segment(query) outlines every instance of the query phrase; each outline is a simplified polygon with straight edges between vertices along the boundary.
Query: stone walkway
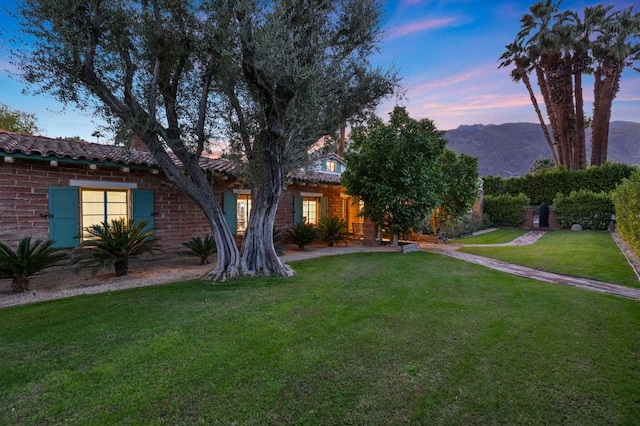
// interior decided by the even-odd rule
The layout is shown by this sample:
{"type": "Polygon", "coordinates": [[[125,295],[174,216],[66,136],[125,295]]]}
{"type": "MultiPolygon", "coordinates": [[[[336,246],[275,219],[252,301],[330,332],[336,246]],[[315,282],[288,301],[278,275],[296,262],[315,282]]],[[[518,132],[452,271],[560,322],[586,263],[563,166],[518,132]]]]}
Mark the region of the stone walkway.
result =
{"type": "MultiPolygon", "coordinates": [[[[488,244],[480,245],[474,244],[464,245],[450,244],[446,245],[434,244],[420,244],[423,250],[444,255],[468,262],[480,265],[503,272],[518,276],[561,285],[568,285],[584,289],[640,300],[640,288],[632,288],[610,283],[590,279],[568,276],[542,271],[489,258],[457,251],[462,246],[518,246],[532,244],[545,234],[541,231],[531,231],[526,234],[508,243],[500,244],[488,244]]],[[[621,248],[638,277],[638,272],[633,260],[629,258],[630,254],[621,248]]],[[[620,247],[620,240],[614,235],[614,238],[620,247]]]]}

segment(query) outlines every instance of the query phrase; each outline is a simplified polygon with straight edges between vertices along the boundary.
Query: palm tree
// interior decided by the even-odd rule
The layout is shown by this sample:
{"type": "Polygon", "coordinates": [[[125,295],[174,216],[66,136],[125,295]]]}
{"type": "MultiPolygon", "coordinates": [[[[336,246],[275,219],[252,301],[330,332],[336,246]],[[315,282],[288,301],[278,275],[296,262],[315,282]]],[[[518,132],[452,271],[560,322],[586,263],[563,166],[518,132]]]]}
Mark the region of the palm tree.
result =
{"type": "Polygon", "coordinates": [[[12,278],[12,293],[19,293],[28,291],[30,282],[29,277],[47,268],[57,265],[63,260],[67,259],[68,255],[59,249],[51,247],[54,241],[50,240],[45,241],[38,239],[31,243],[31,237],[26,237],[19,242],[17,250],[15,252],[6,245],[0,242],[0,278],[12,278]]]}
{"type": "Polygon", "coordinates": [[[511,71],[511,77],[514,82],[522,81],[528,92],[533,106],[541,126],[544,135],[551,152],[554,164],[558,166],[558,158],[555,147],[550,135],[532,86],[529,74],[531,71],[531,64],[529,60],[526,56],[522,47],[517,41],[505,46],[506,50],[500,58],[499,69],[514,64],[516,68],[511,71]]]}
{"type": "MultiPolygon", "coordinates": [[[[598,28],[598,35],[592,44],[592,53],[595,64],[594,102],[592,132],[592,142],[591,165],[603,165],[607,160],[609,125],[610,121],[612,104],[619,90],[619,82],[624,69],[640,59],[640,44],[637,40],[640,36],[640,13],[633,13],[632,7],[625,10],[619,11],[603,17],[598,28]]],[[[611,9],[607,8],[605,13],[611,9]]]]}

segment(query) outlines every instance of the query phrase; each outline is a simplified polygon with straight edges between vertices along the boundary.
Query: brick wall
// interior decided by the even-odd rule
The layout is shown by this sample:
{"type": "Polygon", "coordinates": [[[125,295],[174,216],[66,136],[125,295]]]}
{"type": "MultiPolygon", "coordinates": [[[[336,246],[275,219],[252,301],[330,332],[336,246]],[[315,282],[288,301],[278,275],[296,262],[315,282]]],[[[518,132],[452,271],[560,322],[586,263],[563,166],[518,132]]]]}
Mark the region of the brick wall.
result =
{"type": "MultiPolygon", "coordinates": [[[[0,163],[0,241],[14,248],[20,239],[28,236],[44,239],[49,239],[48,198],[48,187],[53,186],[69,186],[69,180],[83,180],[115,182],[136,183],[138,189],[153,189],[156,233],[166,254],[175,253],[183,249],[181,244],[193,237],[209,235],[212,231],[201,209],[190,199],[170,183],[162,173],[154,175],[150,171],[132,169],[128,174],[115,167],[100,167],[96,170],[89,170],[88,165],[63,163],[56,167],[50,166],[48,161],[16,159],[14,163],[0,163]]],[[[316,192],[328,197],[328,215],[342,218],[342,201],[340,194],[343,190],[341,186],[325,185],[316,186],[296,184],[290,186],[281,198],[276,217],[276,226],[283,229],[293,224],[293,197],[301,192],[316,192]]],[[[236,181],[218,178],[211,183],[217,200],[222,206],[223,193],[244,186],[236,181]]]]}

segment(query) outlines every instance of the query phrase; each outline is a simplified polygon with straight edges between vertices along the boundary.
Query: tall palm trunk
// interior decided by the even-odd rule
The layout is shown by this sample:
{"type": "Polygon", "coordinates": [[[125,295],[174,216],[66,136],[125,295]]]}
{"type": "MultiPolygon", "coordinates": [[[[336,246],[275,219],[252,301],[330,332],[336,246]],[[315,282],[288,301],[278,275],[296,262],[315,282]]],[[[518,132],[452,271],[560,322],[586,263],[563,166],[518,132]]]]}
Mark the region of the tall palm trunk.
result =
{"type": "Polygon", "coordinates": [[[556,167],[559,163],[557,153],[550,135],[539,105],[531,84],[528,74],[522,64],[522,62],[516,59],[516,63],[517,69],[525,86],[526,87],[533,105],[547,143],[551,152],[552,158],[556,167]]]}
{"type": "Polygon", "coordinates": [[[612,66],[612,69],[603,71],[598,70],[595,75],[594,94],[594,110],[592,128],[592,142],[591,165],[602,165],[608,160],[608,142],[612,103],[619,89],[619,82],[621,73],[621,69],[612,66]]]}

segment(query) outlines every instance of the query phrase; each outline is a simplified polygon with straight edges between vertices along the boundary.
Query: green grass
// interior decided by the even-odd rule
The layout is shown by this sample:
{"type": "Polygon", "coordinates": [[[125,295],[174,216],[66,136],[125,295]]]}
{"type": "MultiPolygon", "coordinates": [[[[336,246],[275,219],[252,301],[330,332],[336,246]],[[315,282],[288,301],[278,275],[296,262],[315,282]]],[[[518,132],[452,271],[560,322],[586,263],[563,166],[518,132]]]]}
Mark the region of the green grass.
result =
{"type": "Polygon", "coordinates": [[[510,242],[528,232],[526,229],[496,229],[496,230],[474,236],[464,237],[463,238],[450,241],[454,244],[501,244],[510,242]]]}
{"type": "Polygon", "coordinates": [[[315,259],[294,264],[298,274],[292,279],[268,278],[238,279],[220,286],[197,281],[59,300],[0,310],[0,423],[8,425],[57,424],[103,425],[108,424],[372,424],[635,424],[640,417],[640,306],[637,301],[515,277],[432,253],[373,253],[315,259]]]}
{"type": "Polygon", "coordinates": [[[533,268],[572,276],[588,278],[633,287],[640,287],[639,283],[633,270],[609,233],[604,231],[588,231],[576,232],[564,231],[549,231],[533,245],[496,247],[462,247],[460,251],[479,255],[533,268]]]}

